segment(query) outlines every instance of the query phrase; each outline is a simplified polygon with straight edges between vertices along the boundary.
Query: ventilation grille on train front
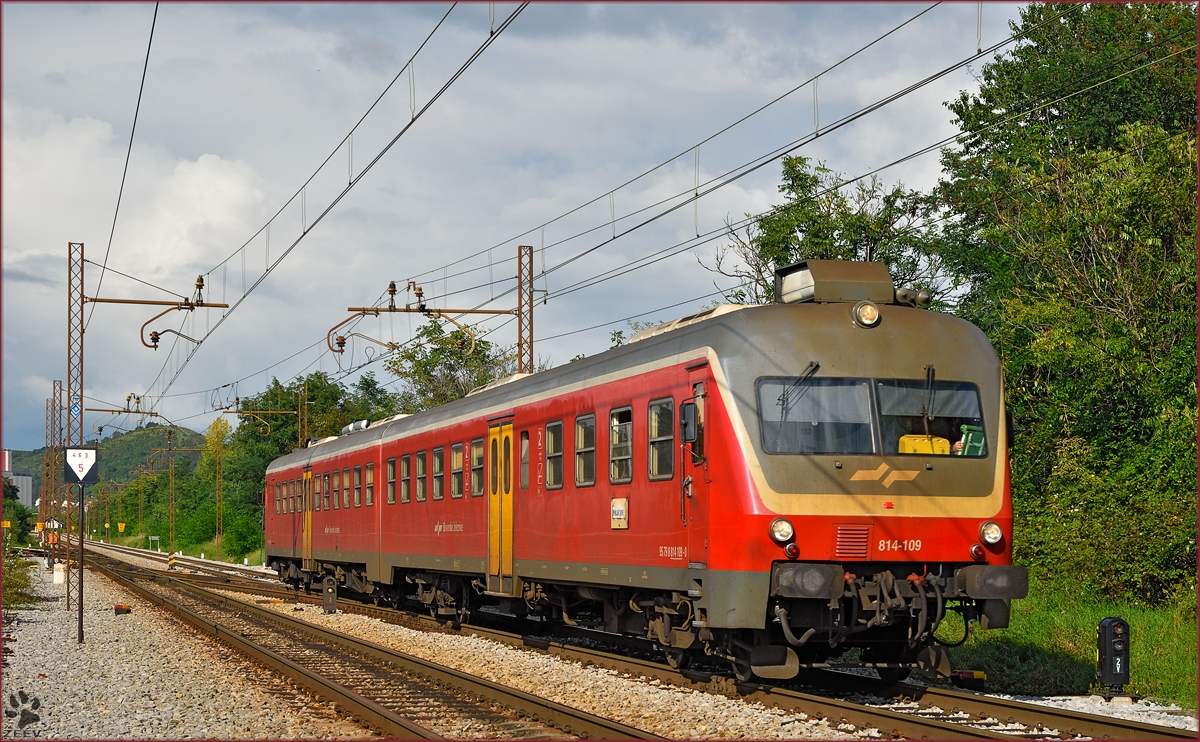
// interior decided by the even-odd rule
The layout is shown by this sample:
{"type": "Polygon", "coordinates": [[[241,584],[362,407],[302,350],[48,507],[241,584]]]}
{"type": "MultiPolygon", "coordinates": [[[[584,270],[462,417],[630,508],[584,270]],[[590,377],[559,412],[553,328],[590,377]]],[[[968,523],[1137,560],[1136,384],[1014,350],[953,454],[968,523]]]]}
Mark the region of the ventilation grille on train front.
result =
{"type": "Polygon", "coordinates": [[[868,556],[871,529],[871,525],[846,525],[837,527],[835,550],[835,558],[841,560],[866,560],[868,556]]]}

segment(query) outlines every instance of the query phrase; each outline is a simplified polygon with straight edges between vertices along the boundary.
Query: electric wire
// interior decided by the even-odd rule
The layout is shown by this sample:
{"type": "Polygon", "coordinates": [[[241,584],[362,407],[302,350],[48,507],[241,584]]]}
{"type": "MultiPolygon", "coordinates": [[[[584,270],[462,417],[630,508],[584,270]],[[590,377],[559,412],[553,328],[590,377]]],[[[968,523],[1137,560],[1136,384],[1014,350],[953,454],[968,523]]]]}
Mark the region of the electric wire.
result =
{"type": "MultiPolygon", "coordinates": [[[[181,299],[187,299],[188,297],[131,275],[124,273],[112,268],[107,268],[106,270],[122,277],[129,279],[146,286],[178,297],[181,299]]],[[[86,258],[82,261],[86,264],[90,264],[96,266],[103,267],[99,264],[86,258]]]]}
{"type": "MultiPolygon", "coordinates": [[[[159,398],[168,391],[202,345],[271,273],[317,225],[332,211],[357,183],[361,181],[395,144],[466,71],[491,45],[529,4],[524,1],[509,15],[468,59],[413,117],[348,184],[284,251],[252,285],[223,313],[221,317],[189,351],[186,358],[175,371],[154,399],[159,398]]],[[[164,373],[161,369],[151,388],[157,383],[164,373]]]]}
{"type": "MultiPolygon", "coordinates": [[[[128,169],[145,82],[159,5],[156,1],[140,85],[126,158],[124,164],[111,230],[96,289],[96,295],[98,296],[104,277],[108,259],[111,249],[128,169]]],[[[94,303],[83,326],[85,331],[95,310],[94,303]]]]}

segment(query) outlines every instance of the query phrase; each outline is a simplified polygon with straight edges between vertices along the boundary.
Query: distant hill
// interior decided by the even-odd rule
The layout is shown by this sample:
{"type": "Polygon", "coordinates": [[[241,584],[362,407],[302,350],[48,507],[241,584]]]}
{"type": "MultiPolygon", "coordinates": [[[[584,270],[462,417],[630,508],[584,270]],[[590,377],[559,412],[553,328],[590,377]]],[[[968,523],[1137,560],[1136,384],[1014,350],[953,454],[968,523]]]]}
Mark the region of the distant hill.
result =
{"type": "MultiPolygon", "coordinates": [[[[118,432],[98,442],[100,475],[104,482],[129,482],[136,478],[136,470],[146,462],[146,458],[156,448],[165,448],[167,426],[149,423],[146,427],[126,432],[118,432]]],[[[44,448],[31,451],[12,450],[14,473],[32,476],[35,498],[41,491],[44,455],[44,448]]],[[[204,436],[187,428],[181,428],[174,445],[176,449],[201,448],[204,444],[204,436]]],[[[201,457],[201,452],[184,450],[176,454],[176,461],[187,459],[197,463],[201,457]]],[[[161,468],[164,455],[159,453],[152,465],[161,468]]],[[[85,442],[90,447],[98,444],[95,440],[85,442]]]]}

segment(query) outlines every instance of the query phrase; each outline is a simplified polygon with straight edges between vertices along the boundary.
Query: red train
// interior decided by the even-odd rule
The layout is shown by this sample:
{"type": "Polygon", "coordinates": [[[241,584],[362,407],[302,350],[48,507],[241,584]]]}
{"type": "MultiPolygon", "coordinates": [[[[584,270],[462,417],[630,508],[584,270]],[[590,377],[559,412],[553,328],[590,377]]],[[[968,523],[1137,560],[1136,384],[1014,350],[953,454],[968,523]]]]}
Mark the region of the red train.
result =
{"type": "Polygon", "coordinates": [[[895,287],[883,264],[813,260],[778,271],[774,305],[724,305],[639,333],[626,346],[545,372],[498,382],[453,403],[413,415],[356,425],[272,462],[266,474],[266,554],[283,579],[299,586],[334,578],[343,593],[389,604],[420,600],[433,614],[464,622],[479,607],[656,641],[674,666],[704,654],[726,659],[739,677],[787,678],[860,647],[859,662],[890,678],[906,677],[912,667],[947,670],[945,654],[932,635],[948,609],[987,628],[1007,626],[1010,600],[1026,596],[1026,571],[1011,564],[1012,519],[1007,450],[1009,439],[997,356],[982,332],[965,321],[922,308],[929,295],[895,287]]]}

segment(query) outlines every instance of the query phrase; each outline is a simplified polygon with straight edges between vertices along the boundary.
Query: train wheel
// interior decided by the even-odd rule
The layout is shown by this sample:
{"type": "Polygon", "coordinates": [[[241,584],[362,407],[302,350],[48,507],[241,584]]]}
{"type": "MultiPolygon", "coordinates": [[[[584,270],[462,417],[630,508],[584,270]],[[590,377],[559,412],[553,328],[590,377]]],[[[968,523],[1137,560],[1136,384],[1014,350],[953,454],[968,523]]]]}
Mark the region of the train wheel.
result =
{"type": "Polygon", "coordinates": [[[753,680],[755,676],[749,664],[746,664],[736,661],[731,662],[735,678],[740,682],[749,682],[753,680]]]}
{"type": "Polygon", "coordinates": [[[691,666],[693,658],[691,654],[682,650],[672,649],[666,649],[665,653],[668,665],[672,668],[678,670],[684,670],[691,666]]]}

